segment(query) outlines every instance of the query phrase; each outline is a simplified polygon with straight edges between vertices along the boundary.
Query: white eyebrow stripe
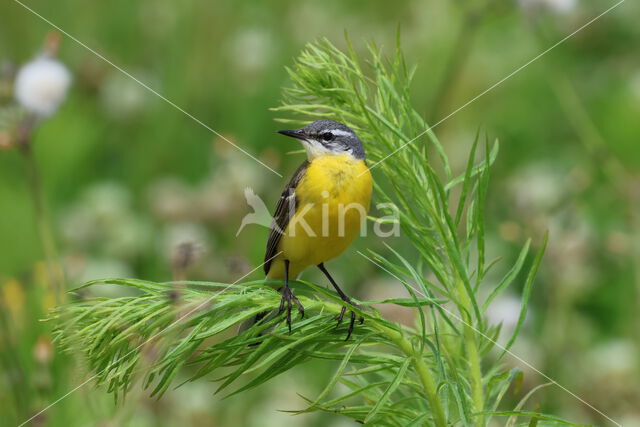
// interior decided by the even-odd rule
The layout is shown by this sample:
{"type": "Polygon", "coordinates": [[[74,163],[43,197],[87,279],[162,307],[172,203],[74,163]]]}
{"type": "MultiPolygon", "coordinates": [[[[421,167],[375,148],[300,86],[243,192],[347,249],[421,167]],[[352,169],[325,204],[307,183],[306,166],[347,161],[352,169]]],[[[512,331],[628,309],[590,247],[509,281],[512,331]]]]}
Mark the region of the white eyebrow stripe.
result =
{"type": "Polygon", "coordinates": [[[350,132],[338,129],[331,129],[327,131],[331,132],[334,136],[350,136],[353,134],[350,132]]]}

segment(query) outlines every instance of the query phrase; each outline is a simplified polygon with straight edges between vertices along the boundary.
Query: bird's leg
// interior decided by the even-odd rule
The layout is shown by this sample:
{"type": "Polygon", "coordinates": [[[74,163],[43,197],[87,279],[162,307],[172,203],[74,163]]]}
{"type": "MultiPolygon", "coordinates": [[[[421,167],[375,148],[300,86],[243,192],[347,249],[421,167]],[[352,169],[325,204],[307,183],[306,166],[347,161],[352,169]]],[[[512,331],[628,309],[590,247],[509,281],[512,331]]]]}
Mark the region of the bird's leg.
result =
{"type": "Polygon", "coordinates": [[[289,329],[289,333],[291,333],[291,321],[292,301],[294,301],[298,307],[299,312],[302,318],[304,318],[304,309],[302,305],[292,292],[288,285],[289,277],[289,260],[284,260],[285,272],[284,282],[284,286],[282,289],[282,296],[279,309],[278,314],[282,313],[285,309],[285,303],[287,313],[286,317],[286,321],[289,329]]]}
{"type": "MultiPolygon", "coordinates": [[[[325,275],[336,290],[342,300],[355,307],[359,307],[357,304],[353,303],[349,297],[344,293],[326,269],[323,263],[319,263],[318,267],[325,275]]],[[[350,312],[350,323],[346,340],[348,340],[353,331],[356,317],[355,313],[352,309],[350,312]]],[[[337,320],[339,325],[342,321],[346,310],[346,306],[343,306],[337,320]]],[[[364,318],[360,315],[359,322],[361,325],[364,321],[364,318]]]]}

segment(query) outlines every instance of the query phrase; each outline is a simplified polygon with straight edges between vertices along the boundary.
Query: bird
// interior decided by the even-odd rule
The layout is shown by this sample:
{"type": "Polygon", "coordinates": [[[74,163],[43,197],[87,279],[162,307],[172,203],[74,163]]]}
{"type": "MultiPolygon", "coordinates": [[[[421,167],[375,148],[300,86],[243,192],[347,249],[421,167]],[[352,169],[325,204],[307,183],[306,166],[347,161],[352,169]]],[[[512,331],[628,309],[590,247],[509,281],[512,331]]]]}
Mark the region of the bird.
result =
{"type": "MultiPolygon", "coordinates": [[[[366,162],[365,148],[355,132],[345,124],[329,119],[321,119],[294,130],[281,130],[277,132],[301,141],[308,157],[297,169],[285,187],[277,203],[267,242],[263,268],[268,279],[280,279],[284,282],[278,314],[286,310],[286,322],[291,333],[291,320],[292,302],[296,304],[301,317],[304,318],[304,308],[289,286],[289,278],[296,278],[308,267],[315,266],[325,275],[342,300],[353,307],[358,307],[343,291],[323,264],[343,253],[366,225],[366,216],[370,206],[373,184],[373,180],[366,162]]],[[[350,320],[346,340],[351,336],[357,315],[350,309],[350,320]]],[[[339,325],[342,321],[348,306],[344,305],[337,319],[339,325]]],[[[360,316],[360,324],[365,320],[360,316]]]]}

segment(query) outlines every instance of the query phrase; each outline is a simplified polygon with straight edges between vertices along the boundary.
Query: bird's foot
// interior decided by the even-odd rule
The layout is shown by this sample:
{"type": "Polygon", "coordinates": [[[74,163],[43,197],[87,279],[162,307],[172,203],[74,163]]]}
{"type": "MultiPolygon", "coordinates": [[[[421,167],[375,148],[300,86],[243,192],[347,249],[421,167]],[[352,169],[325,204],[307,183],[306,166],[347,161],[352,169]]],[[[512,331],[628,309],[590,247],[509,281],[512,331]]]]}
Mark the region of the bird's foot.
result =
{"type": "Polygon", "coordinates": [[[291,332],[291,322],[292,300],[298,306],[298,310],[302,318],[304,318],[304,308],[300,302],[288,286],[281,289],[282,296],[279,308],[278,313],[279,314],[286,310],[286,320],[288,327],[290,334],[291,332]]]}
{"type": "MultiPolygon", "coordinates": [[[[355,323],[356,315],[355,310],[350,310],[350,321],[347,334],[345,341],[349,339],[353,331],[355,323]]],[[[347,307],[343,306],[339,315],[337,318],[338,327],[340,325],[343,319],[347,309],[347,307]]],[[[353,303],[349,298],[345,298],[344,301],[355,308],[362,309],[360,305],[353,303]]],[[[359,324],[362,324],[364,321],[364,317],[360,315],[359,320],[359,324]]]]}

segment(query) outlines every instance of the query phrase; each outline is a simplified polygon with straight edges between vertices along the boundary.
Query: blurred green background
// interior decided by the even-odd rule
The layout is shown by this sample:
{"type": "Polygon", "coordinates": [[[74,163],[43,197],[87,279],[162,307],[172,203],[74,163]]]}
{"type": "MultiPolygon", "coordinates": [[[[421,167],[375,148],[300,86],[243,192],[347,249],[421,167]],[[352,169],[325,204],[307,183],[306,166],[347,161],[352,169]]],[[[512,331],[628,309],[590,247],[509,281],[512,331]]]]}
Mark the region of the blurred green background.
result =
{"type": "MultiPolygon", "coordinates": [[[[399,27],[408,64],[417,65],[413,88],[414,105],[434,124],[440,122],[435,130],[459,171],[463,168],[476,131],[500,140],[501,150],[494,166],[488,204],[489,255],[512,261],[527,236],[539,243],[546,229],[550,231],[549,247],[536,282],[524,331],[513,352],[624,426],[640,425],[640,167],[640,43],[639,5],[629,0],[452,116],[457,109],[613,5],[614,1],[552,0],[487,1],[336,1],[211,2],[158,0],[151,2],[26,1],[26,5],[285,176],[280,178],[65,35],[57,56],[73,73],[73,86],[59,112],[39,126],[32,141],[59,250],[72,286],[96,278],[129,276],[161,281],[172,278],[171,254],[181,242],[196,242],[200,259],[189,269],[190,280],[234,281],[261,263],[268,230],[250,225],[235,237],[242,217],[250,211],[242,192],[249,186],[271,206],[303,155],[286,153],[298,148],[274,132],[281,128],[269,108],[278,105],[281,88],[289,82],[285,69],[306,43],[323,36],[344,47],[344,30],[362,53],[369,40],[390,51],[399,27]]],[[[0,301],[2,306],[0,406],[6,423],[18,424],[90,377],[74,358],[57,353],[51,342],[50,325],[40,322],[53,302],[46,286],[42,252],[27,184],[25,163],[18,149],[0,151],[0,301]]],[[[223,400],[213,394],[215,384],[205,380],[180,387],[156,402],[135,388],[123,404],[114,404],[111,396],[89,383],[34,420],[36,425],[350,425],[348,421],[320,413],[293,417],[280,411],[304,407],[298,393],[310,397],[320,391],[333,365],[316,363],[296,369],[259,390],[223,400]]],[[[51,26],[13,0],[0,5],[0,102],[10,106],[12,72],[38,52],[51,26]]],[[[341,282],[361,300],[400,296],[402,286],[351,251],[330,264],[341,282]]],[[[554,385],[536,392],[528,406],[581,423],[607,424],[597,412],[554,385]]],[[[518,289],[500,299],[490,312],[490,321],[513,328],[518,314],[518,289]]],[[[525,370],[524,384],[511,400],[546,380],[517,359],[508,362],[525,370]]],[[[382,243],[373,237],[358,240],[357,247],[382,248],[382,243]]],[[[389,318],[411,322],[404,312],[391,312],[389,318]]],[[[304,276],[325,283],[314,272],[304,276]]]]}

